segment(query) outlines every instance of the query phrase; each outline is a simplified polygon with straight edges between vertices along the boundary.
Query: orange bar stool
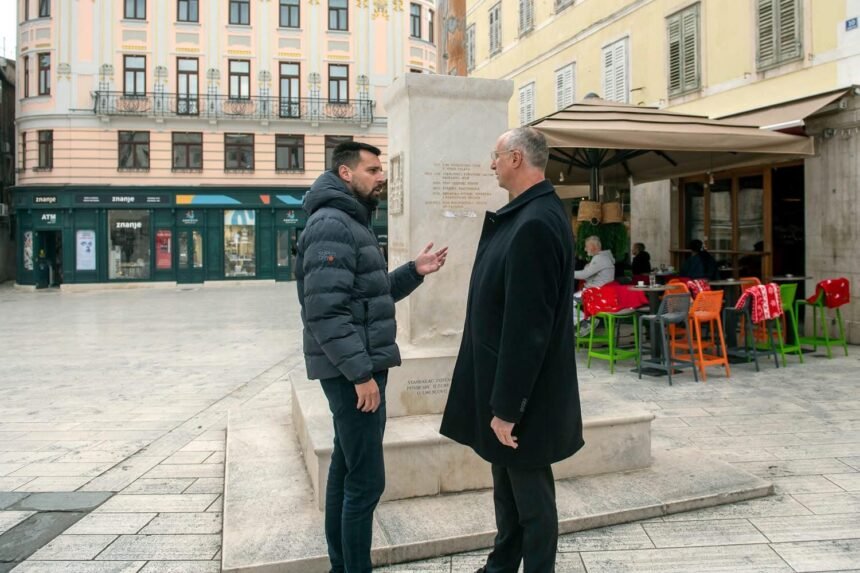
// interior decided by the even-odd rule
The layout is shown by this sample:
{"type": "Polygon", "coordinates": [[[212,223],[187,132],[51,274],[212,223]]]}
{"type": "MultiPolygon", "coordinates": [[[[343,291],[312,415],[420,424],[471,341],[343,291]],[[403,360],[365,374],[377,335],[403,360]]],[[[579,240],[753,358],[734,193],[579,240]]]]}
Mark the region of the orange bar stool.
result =
{"type": "MultiPolygon", "coordinates": [[[[690,309],[691,327],[693,331],[693,338],[694,350],[698,355],[695,359],[703,380],[707,381],[706,366],[724,366],[727,378],[731,376],[721,317],[723,298],[723,291],[703,291],[697,295],[690,309]],[[710,333],[710,341],[705,341],[702,334],[703,326],[707,326],[710,333]]],[[[691,356],[677,353],[676,358],[680,360],[694,360],[691,356]]]]}

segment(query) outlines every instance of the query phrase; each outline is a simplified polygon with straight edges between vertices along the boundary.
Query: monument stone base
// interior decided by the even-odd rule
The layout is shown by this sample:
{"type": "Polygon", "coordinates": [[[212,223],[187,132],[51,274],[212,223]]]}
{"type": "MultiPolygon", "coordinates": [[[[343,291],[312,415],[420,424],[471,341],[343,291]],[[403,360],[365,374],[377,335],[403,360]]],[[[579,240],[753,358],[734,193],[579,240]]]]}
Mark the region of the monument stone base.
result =
{"type": "MultiPolygon", "coordinates": [[[[476,490],[492,487],[490,466],[470,449],[438,434],[441,420],[439,413],[389,418],[383,443],[386,468],[386,486],[383,501],[476,490]]],[[[651,440],[650,425],[654,415],[615,401],[607,402],[583,392],[583,406],[585,447],[574,456],[552,466],[556,479],[560,479],[647,468],[651,462],[651,440]]],[[[318,382],[308,380],[294,372],[292,383],[292,417],[312,486],[317,506],[322,510],[333,444],[334,433],[328,403],[318,382]]]]}

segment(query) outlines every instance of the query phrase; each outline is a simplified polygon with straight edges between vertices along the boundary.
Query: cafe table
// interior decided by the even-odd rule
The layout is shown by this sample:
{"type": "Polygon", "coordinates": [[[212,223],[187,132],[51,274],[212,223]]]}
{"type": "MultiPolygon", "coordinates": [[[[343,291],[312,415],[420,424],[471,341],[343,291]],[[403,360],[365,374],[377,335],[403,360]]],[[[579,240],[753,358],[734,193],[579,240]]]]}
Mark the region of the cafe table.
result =
{"type": "MultiPolygon", "coordinates": [[[[653,286],[641,285],[629,286],[630,289],[645,293],[648,299],[649,307],[649,314],[656,315],[659,309],[662,294],[670,288],[666,285],[657,285],[653,286]]],[[[656,320],[651,322],[650,333],[651,359],[655,362],[660,362],[663,355],[662,340],[656,320]]],[[[666,375],[666,372],[661,370],[648,368],[643,368],[643,374],[656,375],[666,375]]]]}

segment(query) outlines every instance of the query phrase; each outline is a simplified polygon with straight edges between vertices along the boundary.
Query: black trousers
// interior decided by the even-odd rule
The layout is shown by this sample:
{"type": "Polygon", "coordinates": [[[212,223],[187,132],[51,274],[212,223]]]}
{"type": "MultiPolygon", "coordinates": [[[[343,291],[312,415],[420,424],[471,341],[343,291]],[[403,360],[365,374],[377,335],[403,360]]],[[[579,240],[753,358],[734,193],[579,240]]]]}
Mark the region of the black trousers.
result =
{"type": "Polygon", "coordinates": [[[486,566],[486,573],[516,573],[522,559],[525,573],[554,573],[558,535],[558,521],[553,473],[550,466],[531,469],[510,468],[492,464],[496,523],[498,532],[486,566]]]}

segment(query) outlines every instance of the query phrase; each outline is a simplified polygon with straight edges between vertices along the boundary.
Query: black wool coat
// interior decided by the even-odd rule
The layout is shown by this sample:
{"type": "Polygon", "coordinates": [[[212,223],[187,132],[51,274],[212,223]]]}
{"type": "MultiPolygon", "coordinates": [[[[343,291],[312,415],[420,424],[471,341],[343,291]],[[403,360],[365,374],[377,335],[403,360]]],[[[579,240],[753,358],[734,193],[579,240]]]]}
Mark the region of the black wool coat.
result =
{"type": "Polygon", "coordinates": [[[424,281],[410,262],[389,273],[375,236],[369,227],[370,215],[368,208],[357,200],[336,174],[327,170],[314,184],[304,198],[304,208],[309,217],[298,243],[296,271],[297,287],[303,325],[303,347],[308,379],[323,379],[341,376],[354,383],[365,382],[376,372],[400,365],[401,359],[396,342],[395,302],[408,295],[424,281]]]}
{"type": "Polygon", "coordinates": [[[443,435],[472,448],[486,461],[508,467],[542,467],[569,457],[583,446],[581,413],[575,364],[572,301],[574,268],[574,243],[571,229],[562,204],[548,180],[532,187],[495,213],[487,212],[471,277],[463,337],[440,430],[443,435]],[[514,433],[520,447],[514,449],[501,445],[489,425],[494,416],[515,424],[514,433]]]}

